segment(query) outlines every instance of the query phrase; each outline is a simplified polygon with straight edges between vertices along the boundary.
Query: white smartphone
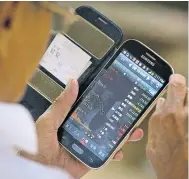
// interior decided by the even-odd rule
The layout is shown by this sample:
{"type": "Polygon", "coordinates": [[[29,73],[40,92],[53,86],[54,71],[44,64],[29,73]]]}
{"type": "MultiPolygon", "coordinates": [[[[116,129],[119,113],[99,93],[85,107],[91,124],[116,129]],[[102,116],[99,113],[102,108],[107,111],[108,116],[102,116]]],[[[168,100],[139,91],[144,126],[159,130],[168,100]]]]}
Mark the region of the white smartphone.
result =
{"type": "Polygon", "coordinates": [[[117,151],[121,148],[132,132],[142,121],[155,104],[157,99],[164,91],[168,83],[170,75],[173,74],[173,68],[161,57],[144,44],[136,40],[129,40],[122,44],[122,45],[89,86],[83,94],[77,101],[64,122],[59,129],[58,133],[58,137],[60,144],[79,160],[90,168],[99,168],[107,164],[117,151]]]}

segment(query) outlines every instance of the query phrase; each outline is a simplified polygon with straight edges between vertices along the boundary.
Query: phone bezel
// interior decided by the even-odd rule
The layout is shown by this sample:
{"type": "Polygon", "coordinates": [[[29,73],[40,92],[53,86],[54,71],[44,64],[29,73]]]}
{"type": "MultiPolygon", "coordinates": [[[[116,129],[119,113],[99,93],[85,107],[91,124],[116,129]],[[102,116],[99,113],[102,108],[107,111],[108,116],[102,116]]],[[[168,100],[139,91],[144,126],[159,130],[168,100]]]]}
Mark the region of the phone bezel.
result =
{"type": "MultiPolygon", "coordinates": [[[[155,104],[158,97],[161,96],[167,86],[169,79],[170,75],[174,73],[174,71],[170,64],[168,64],[165,60],[152,50],[148,47],[142,43],[136,40],[132,39],[133,40],[128,40],[122,44],[120,48],[118,50],[114,55],[104,67],[104,69],[107,69],[113,62],[123,49],[127,50],[147,66],[153,70],[155,72],[162,77],[164,77],[165,83],[165,84],[162,88],[157,94],[154,98],[152,102],[149,104],[147,106],[144,110],[139,116],[137,120],[133,124],[127,131],[123,136],[120,141],[112,151],[108,157],[102,162],[100,166],[95,166],[85,162],[80,159],[76,152],[74,154],[67,149],[64,145],[65,144],[59,143],[67,150],[79,160],[87,166],[93,169],[97,169],[102,167],[103,166],[108,163],[108,161],[112,158],[115,153],[123,144],[129,137],[135,127],[139,125],[147,114],[152,108],[155,104]],[[163,66],[164,70],[161,70],[161,72],[157,71],[156,67],[149,66],[143,59],[139,58],[141,55],[140,51],[143,54],[147,52],[158,60],[159,63],[164,65],[163,66]],[[138,50],[138,55],[134,53],[133,48],[138,50]]],[[[70,112],[66,118],[66,119],[59,129],[58,132],[58,136],[59,142],[62,137],[64,132],[63,126],[65,122],[77,107],[90,90],[93,83],[91,83],[91,84],[85,91],[82,96],[78,99],[70,112]]],[[[72,138],[73,143],[77,140],[73,138],[70,134],[69,134],[72,138]]],[[[82,144],[78,147],[84,148],[82,144]]],[[[95,82],[95,79],[100,75],[96,75],[98,76],[94,79],[95,82]]],[[[86,147],[85,148],[85,149],[89,150],[86,147]]],[[[92,151],[91,154],[93,154],[92,151]]]]}

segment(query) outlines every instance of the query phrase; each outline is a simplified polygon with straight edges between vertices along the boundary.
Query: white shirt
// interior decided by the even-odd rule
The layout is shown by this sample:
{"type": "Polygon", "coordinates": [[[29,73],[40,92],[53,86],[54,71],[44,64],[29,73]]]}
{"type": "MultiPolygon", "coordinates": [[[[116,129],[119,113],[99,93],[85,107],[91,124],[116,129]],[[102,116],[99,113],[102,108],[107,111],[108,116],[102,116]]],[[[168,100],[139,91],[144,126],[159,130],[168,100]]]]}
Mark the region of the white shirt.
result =
{"type": "Polygon", "coordinates": [[[17,155],[15,149],[16,147],[25,151],[32,154],[36,154],[37,150],[37,137],[35,125],[31,116],[25,108],[18,104],[12,104],[0,103],[0,178],[3,179],[70,179],[70,176],[65,172],[59,169],[47,167],[35,162],[22,157],[17,155]]]}

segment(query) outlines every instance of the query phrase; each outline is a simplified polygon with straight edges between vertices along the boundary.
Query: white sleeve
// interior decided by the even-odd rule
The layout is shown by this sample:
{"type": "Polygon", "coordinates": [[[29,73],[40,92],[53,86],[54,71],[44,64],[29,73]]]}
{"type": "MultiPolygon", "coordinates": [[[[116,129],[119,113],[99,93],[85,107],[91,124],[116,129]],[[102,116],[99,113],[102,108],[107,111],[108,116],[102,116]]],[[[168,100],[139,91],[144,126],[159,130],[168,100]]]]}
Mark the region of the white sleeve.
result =
{"type": "Polygon", "coordinates": [[[20,105],[16,104],[12,104],[0,103],[0,178],[7,179],[43,179],[41,178],[48,179],[66,179],[71,178],[67,173],[62,170],[48,167],[35,162],[16,155],[15,147],[26,151],[34,155],[37,151],[37,138],[35,125],[31,116],[25,108],[20,105]]]}
{"type": "Polygon", "coordinates": [[[53,168],[48,167],[32,161],[26,159],[18,156],[12,156],[8,155],[10,156],[0,156],[0,178],[3,179],[71,179],[71,177],[65,172],[64,171],[53,168]]]}

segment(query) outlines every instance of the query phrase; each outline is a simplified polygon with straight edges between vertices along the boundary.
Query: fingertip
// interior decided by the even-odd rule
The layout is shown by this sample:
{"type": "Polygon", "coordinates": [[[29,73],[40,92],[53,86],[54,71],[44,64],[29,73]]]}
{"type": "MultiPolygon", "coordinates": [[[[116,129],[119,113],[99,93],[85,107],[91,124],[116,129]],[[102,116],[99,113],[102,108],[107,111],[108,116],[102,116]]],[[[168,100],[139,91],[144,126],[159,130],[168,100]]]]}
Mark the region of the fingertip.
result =
{"type": "Polygon", "coordinates": [[[74,86],[78,86],[78,84],[77,80],[73,79],[69,79],[67,84],[66,87],[66,88],[70,88],[74,86]]]}
{"type": "Polygon", "coordinates": [[[79,85],[77,80],[72,80],[73,90],[73,92],[76,96],[77,97],[79,89],[79,85]]]}
{"type": "Polygon", "coordinates": [[[116,153],[114,157],[114,160],[117,161],[121,161],[122,160],[124,156],[122,151],[120,151],[116,153]]]}
{"type": "Polygon", "coordinates": [[[185,97],[186,95],[187,88],[186,85],[186,78],[183,76],[179,74],[173,74],[175,75],[171,75],[168,86],[167,94],[167,98],[166,103],[175,108],[183,106],[185,97]]]}
{"type": "Polygon", "coordinates": [[[78,86],[78,81],[74,79],[72,81],[72,85],[76,88],[78,89],[79,85],[78,86]]]}
{"type": "Polygon", "coordinates": [[[140,128],[139,128],[135,130],[132,134],[129,139],[129,141],[137,141],[141,140],[144,135],[144,131],[140,128]]]}
{"type": "Polygon", "coordinates": [[[67,85],[65,90],[71,92],[73,97],[77,97],[79,87],[78,82],[78,81],[74,79],[70,79],[67,85]]]}
{"type": "Polygon", "coordinates": [[[172,74],[170,77],[169,82],[170,84],[181,85],[185,86],[186,84],[186,78],[183,76],[179,74],[172,74]]]}
{"type": "Polygon", "coordinates": [[[141,140],[144,135],[144,131],[140,128],[139,128],[135,131],[137,131],[138,140],[141,140]]]}

